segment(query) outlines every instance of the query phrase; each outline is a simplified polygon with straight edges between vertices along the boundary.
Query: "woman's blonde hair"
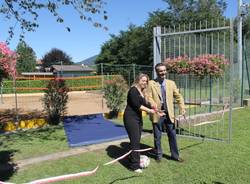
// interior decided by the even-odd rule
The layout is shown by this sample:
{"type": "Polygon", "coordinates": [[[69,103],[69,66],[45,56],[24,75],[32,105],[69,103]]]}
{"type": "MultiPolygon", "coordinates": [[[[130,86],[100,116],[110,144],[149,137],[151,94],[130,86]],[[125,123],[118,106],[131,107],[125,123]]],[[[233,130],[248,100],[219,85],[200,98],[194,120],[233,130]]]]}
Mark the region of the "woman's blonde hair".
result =
{"type": "Polygon", "coordinates": [[[149,76],[147,74],[141,73],[136,77],[136,78],[132,85],[132,87],[138,85],[141,78],[146,77],[147,79],[147,85],[149,81],[149,76]]]}

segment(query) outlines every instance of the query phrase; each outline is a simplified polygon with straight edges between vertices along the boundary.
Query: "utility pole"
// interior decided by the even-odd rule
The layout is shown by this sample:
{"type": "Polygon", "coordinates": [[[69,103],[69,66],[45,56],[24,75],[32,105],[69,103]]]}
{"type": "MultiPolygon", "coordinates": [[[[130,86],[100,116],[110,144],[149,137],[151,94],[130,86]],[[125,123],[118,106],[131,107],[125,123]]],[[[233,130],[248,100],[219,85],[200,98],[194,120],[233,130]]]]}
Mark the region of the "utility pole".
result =
{"type": "Polygon", "coordinates": [[[237,30],[238,44],[238,58],[239,74],[239,79],[242,80],[243,80],[242,77],[242,0],[238,0],[238,15],[237,19],[238,21],[237,28],[238,32],[237,30]]]}

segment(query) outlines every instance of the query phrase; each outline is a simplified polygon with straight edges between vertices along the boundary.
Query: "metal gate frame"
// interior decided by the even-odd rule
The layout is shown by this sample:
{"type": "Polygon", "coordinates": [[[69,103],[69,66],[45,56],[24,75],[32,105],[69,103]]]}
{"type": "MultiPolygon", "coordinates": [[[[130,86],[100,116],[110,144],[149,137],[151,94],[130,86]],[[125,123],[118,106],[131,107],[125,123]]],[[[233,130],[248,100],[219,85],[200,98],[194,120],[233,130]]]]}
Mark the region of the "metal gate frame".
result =
{"type": "MultiPolygon", "coordinates": [[[[185,28],[186,27],[184,24],[184,29],[181,32],[180,25],[178,31],[175,26],[171,28],[169,27],[166,32],[166,28],[159,27],[154,27],[153,32],[153,45],[154,63],[154,67],[158,63],[163,62],[166,57],[166,50],[171,49],[170,47],[176,49],[176,43],[175,39],[173,45],[166,45],[165,39],[162,43],[162,39],[169,38],[173,36],[178,36],[196,34],[205,34],[223,31],[229,31],[229,41],[230,45],[228,57],[229,61],[229,96],[228,109],[229,113],[228,114],[227,135],[225,138],[221,138],[197,136],[196,134],[188,135],[177,135],[179,136],[197,139],[217,141],[223,141],[231,143],[232,138],[232,118],[233,96],[233,81],[234,75],[237,75],[237,69],[234,60],[234,43],[233,39],[234,35],[233,26],[233,21],[231,18],[229,26],[224,25],[215,27],[213,23],[211,23],[211,27],[207,27],[207,21],[205,21],[205,28],[201,26],[201,21],[198,30],[195,23],[194,29],[191,29],[191,24],[187,24],[189,25],[187,31],[185,28]]],[[[223,104],[223,111],[222,118],[224,122],[224,116],[225,108],[228,104],[223,104]]],[[[219,46],[217,46],[218,50],[218,54],[220,54],[219,46]]],[[[173,58],[177,57],[174,52],[173,58]]],[[[225,42],[224,44],[224,54],[225,52],[225,42]]],[[[184,53],[186,47],[184,44],[184,53]]],[[[214,46],[210,42],[210,46],[214,46]]],[[[185,37],[184,43],[185,44],[186,39],[185,37]]],[[[190,44],[189,46],[189,53],[190,51],[190,44]]],[[[156,74],[154,70],[154,77],[156,74]]],[[[176,134],[180,133],[178,130],[176,134]]],[[[180,55],[180,49],[179,51],[179,57],[180,55]]],[[[206,49],[206,54],[208,53],[206,49]]],[[[207,44],[205,47],[207,48],[207,44]]],[[[210,98],[210,102],[212,101],[210,98]]],[[[196,46],[196,39],[195,44],[196,46]]],[[[206,40],[207,43],[207,37],[206,40]]],[[[219,37],[218,40],[219,43],[219,37]]],[[[195,50],[196,53],[196,47],[195,50]]]]}

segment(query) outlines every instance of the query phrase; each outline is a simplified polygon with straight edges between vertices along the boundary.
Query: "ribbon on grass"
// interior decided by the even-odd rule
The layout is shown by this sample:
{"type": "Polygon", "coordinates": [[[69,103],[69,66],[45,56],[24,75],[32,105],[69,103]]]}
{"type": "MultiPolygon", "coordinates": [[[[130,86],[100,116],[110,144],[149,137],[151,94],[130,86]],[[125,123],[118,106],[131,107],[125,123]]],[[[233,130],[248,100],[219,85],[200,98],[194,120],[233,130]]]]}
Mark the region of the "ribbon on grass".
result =
{"type": "MultiPolygon", "coordinates": [[[[71,179],[79,178],[80,177],[89,176],[95,174],[99,167],[98,165],[96,168],[90,171],[81,172],[77,173],[64,175],[58,176],[42,179],[35,180],[28,183],[26,184],[46,184],[55,182],[60,181],[71,179]]],[[[154,149],[152,148],[145,148],[147,149],[131,150],[125,154],[116,159],[113,160],[102,165],[105,166],[110,165],[122,159],[123,159],[129,155],[132,151],[139,152],[143,152],[148,151],[154,149]]],[[[13,184],[15,183],[11,183],[1,182],[0,180],[0,184],[13,184]]]]}
{"type": "Polygon", "coordinates": [[[128,156],[132,151],[131,149],[129,152],[125,154],[120,157],[118,157],[118,158],[104,164],[103,163],[104,166],[112,164],[128,156]]]}
{"type": "Polygon", "coordinates": [[[122,159],[123,159],[129,155],[132,151],[139,152],[143,152],[148,151],[154,149],[152,148],[147,148],[145,149],[135,150],[131,150],[125,154],[119,157],[118,158],[104,164],[103,163],[104,166],[112,164],[122,159]]]}
{"type": "Polygon", "coordinates": [[[53,177],[42,179],[37,180],[27,183],[30,184],[44,184],[60,181],[70,179],[77,178],[85,176],[89,176],[95,174],[99,167],[98,165],[96,168],[90,171],[81,172],[77,173],[64,175],[53,177]]]}

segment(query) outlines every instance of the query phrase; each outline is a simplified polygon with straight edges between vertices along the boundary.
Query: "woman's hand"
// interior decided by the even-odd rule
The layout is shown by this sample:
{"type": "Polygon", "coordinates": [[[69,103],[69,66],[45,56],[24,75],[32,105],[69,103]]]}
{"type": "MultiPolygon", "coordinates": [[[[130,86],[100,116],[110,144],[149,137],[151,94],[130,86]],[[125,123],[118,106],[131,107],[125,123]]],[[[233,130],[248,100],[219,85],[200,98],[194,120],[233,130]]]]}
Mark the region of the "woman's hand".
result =
{"type": "Polygon", "coordinates": [[[148,114],[153,114],[157,112],[153,109],[149,109],[148,114]]]}

